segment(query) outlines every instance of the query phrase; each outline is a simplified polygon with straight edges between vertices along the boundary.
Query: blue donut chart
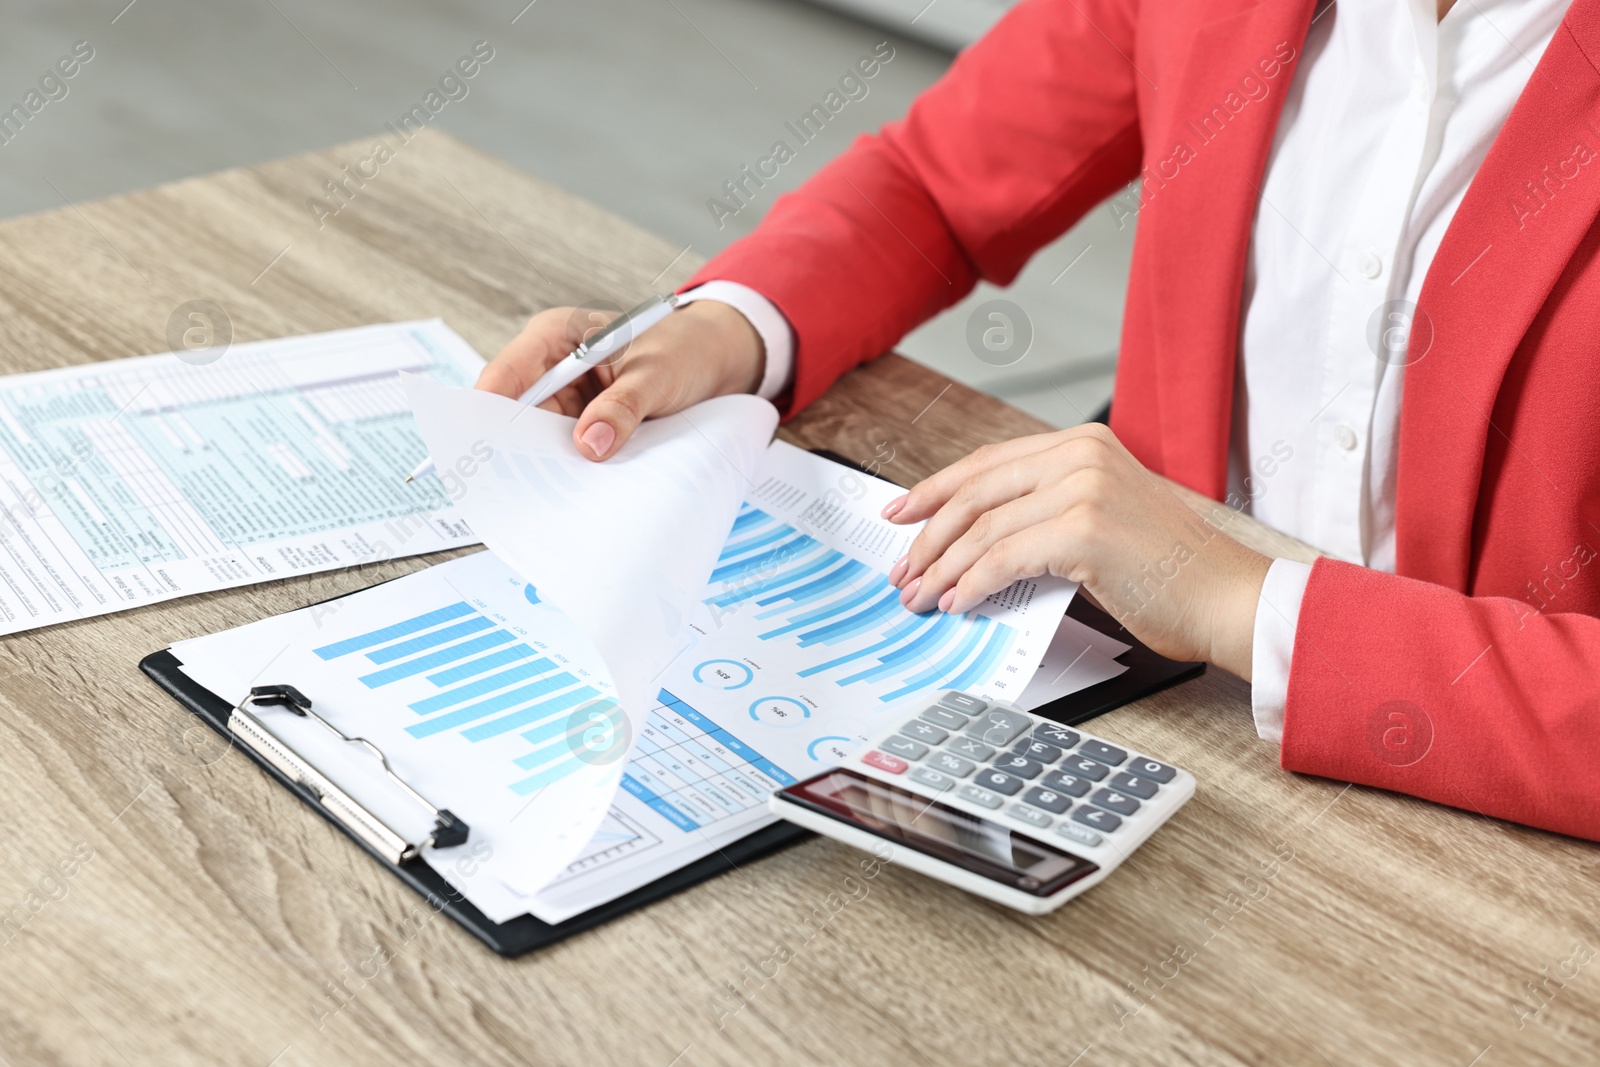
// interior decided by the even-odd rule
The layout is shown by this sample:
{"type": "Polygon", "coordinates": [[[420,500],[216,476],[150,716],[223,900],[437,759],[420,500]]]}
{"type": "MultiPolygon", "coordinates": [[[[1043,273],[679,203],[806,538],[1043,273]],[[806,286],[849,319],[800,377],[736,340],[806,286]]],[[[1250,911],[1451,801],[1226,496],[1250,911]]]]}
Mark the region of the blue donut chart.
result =
{"type": "Polygon", "coordinates": [[[753,679],[753,672],[749,666],[737,660],[725,659],[712,659],[699,664],[693,669],[692,676],[696,682],[723,690],[735,690],[749,685],[753,679]],[[712,678],[703,677],[702,672],[719,667],[732,668],[728,669],[711,670],[712,678]]]}
{"type": "Polygon", "coordinates": [[[810,718],[810,710],[804,703],[792,697],[774,695],[758,698],[749,705],[749,714],[752,720],[771,726],[796,726],[810,718]],[[791,706],[800,713],[797,717],[791,712],[786,713],[786,709],[791,706]]]}
{"type": "Polygon", "coordinates": [[[830,741],[842,742],[847,749],[854,744],[854,739],[840,735],[830,735],[817,738],[808,745],[807,754],[810,759],[816,762],[823,762],[816,752],[818,746],[830,741]]]}
{"type": "Polygon", "coordinates": [[[536,587],[530,583],[525,585],[524,592],[524,596],[530,604],[537,605],[541,603],[536,587]]]}

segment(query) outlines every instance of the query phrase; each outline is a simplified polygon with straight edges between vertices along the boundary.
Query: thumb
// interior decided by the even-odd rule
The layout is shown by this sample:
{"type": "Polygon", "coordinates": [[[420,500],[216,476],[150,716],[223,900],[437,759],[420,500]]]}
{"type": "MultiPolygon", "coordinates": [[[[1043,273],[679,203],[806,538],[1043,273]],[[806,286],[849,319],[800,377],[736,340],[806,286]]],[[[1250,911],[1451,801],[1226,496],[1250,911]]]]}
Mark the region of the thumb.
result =
{"type": "Polygon", "coordinates": [[[677,410],[672,393],[672,377],[660,361],[643,360],[624,364],[613,383],[588,402],[574,429],[573,436],[580,453],[593,460],[603,460],[616,452],[633,434],[644,419],[677,410]]]}

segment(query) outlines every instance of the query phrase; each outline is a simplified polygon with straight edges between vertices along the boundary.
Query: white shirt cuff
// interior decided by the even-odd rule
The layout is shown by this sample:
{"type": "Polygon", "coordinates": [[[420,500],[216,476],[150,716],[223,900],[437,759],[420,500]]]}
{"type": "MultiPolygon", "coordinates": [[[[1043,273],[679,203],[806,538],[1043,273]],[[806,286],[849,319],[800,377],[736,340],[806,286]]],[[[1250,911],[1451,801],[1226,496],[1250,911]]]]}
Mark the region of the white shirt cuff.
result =
{"type": "Polygon", "coordinates": [[[762,340],[765,352],[765,371],[756,395],[771,401],[782,395],[791,385],[793,362],[793,341],[792,328],[787,320],[771,301],[752,289],[739,283],[722,280],[712,280],[685,292],[679,298],[679,307],[698,300],[708,299],[723,303],[740,312],[751,324],[762,340]]]}
{"type": "Polygon", "coordinates": [[[1312,569],[1310,565],[1277,558],[1270,566],[1261,591],[1253,628],[1251,701],[1254,721],[1258,734],[1262,739],[1281,744],[1294,641],[1301,604],[1312,569]]]}

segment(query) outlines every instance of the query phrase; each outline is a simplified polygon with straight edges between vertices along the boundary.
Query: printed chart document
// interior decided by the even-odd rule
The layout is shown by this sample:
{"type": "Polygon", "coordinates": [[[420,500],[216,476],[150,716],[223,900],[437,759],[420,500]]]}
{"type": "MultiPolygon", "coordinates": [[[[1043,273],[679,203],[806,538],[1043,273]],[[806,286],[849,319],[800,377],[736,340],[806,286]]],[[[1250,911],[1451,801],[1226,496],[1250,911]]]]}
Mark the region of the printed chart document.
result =
{"type": "MultiPolygon", "coordinates": [[[[472,825],[469,844],[422,855],[495,922],[528,913],[552,924],[627,893],[773,821],[765,806],[771,791],[835,765],[889,716],[910,715],[916,703],[951,687],[1016,701],[1047,657],[1059,659],[1052,676],[1088,678],[1083,660],[1116,655],[1116,644],[1074,632],[1077,646],[1056,639],[1075,586],[1051,578],[1018,582],[965,616],[909,613],[886,575],[918,529],[885,523],[878,512],[899,490],[770,438],[777,419],[769,404],[750,397],[721,398],[649,424],[605,465],[583,460],[570,443],[573,420],[498,397],[407,378],[405,385],[435,464],[445,472],[486,441],[490,456],[464,483],[456,506],[493,550],[437,566],[348,597],[172,647],[187,674],[231,702],[255,684],[294,683],[336,726],[377,743],[403,778],[472,825]]],[[[375,773],[373,758],[302,718],[266,709],[266,726],[405,833],[426,836],[427,814],[375,773]]]]}
{"type": "Polygon", "coordinates": [[[460,336],[437,320],[365,327],[303,337],[234,345],[212,364],[194,365],[170,353],[0,378],[0,636],[195,593],[470,544],[477,539],[450,502],[456,474],[403,481],[426,453],[398,376],[403,371],[458,387],[474,381],[483,361],[460,336]]]}

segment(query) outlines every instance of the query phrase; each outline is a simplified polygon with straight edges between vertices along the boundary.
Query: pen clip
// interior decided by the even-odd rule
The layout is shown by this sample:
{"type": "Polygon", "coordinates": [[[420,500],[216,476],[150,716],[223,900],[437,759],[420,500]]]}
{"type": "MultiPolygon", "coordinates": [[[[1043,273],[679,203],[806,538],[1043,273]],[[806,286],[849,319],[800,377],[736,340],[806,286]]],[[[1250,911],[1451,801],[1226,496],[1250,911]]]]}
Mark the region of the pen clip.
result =
{"type": "Polygon", "coordinates": [[[255,686],[230,715],[229,729],[280,770],[316,794],[326,809],[360,837],[397,864],[413,859],[426,847],[445,848],[467,843],[471,827],[447,809],[437,808],[395,772],[382,750],[365,738],[349,736],[312,709],[312,701],[292,685],[255,686]],[[435,818],[431,835],[419,844],[409,841],[275,737],[250,709],[252,705],[260,707],[280,707],[300,717],[313,719],[344,742],[362,746],[378,758],[386,775],[435,818]]]}
{"type": "MultiPolygon", "coordinates": [[[[675,308],[679,301],[678,293],[668,293],[654,296],[618,316],[581,342],[573,352],[573,356],[588,365],[595,366],[612,356],[616,344],[612,340],[619,334],[628,329],[638,317],[660,305],[666,305],[669,310],[675,308]]],[[[625,347],[634,339],[631,334],[619,342],[625,347]]]]}

